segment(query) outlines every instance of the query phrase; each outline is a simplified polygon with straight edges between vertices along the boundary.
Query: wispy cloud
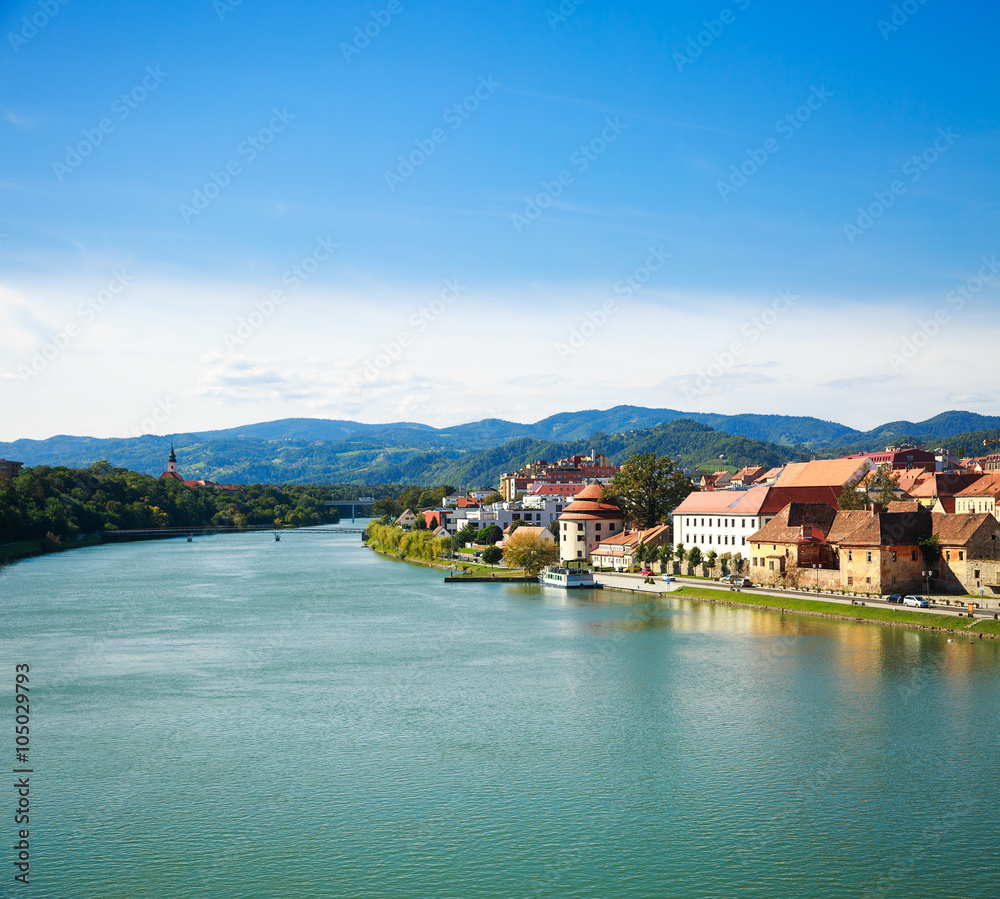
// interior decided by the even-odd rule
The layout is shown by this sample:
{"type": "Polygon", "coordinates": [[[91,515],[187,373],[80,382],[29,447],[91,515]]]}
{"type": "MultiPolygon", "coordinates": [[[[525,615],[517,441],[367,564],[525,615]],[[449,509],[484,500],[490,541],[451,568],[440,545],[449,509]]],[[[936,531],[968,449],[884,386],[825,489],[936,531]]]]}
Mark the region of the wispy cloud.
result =
{"type": "Polygon", "coordinates": [[[900,375],[892,374],[880,374],[853,378],[837,379],[819,384],[832,390],[841,391],[850,390],[889,383],[900,379],[900,375]]]}

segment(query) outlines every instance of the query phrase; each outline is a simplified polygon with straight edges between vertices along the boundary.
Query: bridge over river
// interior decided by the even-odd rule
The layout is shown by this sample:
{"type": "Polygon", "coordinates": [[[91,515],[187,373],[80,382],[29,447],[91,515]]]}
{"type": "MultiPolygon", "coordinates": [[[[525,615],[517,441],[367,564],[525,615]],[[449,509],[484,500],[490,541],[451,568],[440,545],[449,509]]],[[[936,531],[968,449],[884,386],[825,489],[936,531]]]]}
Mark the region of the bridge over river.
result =
{"type": "Polygon", "coordinates": [[[278,528],[273,526],[259,525],[241,528],[229,526],[181,527],[113,530],[98,532],[96,536],[105,542],[166,538],[189,537],[226,533],[250,533],[273,534],[276,540],[286,535],[305,536],[329,536],[333,534],[363,534],[365,529],[358,527],[338,527],[278,528]]]}

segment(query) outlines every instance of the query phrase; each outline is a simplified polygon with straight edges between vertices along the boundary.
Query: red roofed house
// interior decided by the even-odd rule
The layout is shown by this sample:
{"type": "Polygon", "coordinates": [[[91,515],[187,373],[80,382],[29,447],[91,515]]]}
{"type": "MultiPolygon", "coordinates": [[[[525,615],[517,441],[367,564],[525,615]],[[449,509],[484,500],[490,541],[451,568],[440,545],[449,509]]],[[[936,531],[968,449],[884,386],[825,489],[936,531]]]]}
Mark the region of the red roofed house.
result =
{"type": "Polygon", "coordinates": [[[870,510],[830,511],[813,504],[790,503],[782,512],[749,538],[751,549],[751,579],[764,584],[783,584],[804,588],[817,587],[873,594],[919,591],[925,586],[921,573],[936,564],[926,560],[920,543],[932,534],[933,522],[930,511],[914,504],[905,511],[877,512],[870,510]]]}
{"type": "Polygon", "coordinates": [[[639,546],[661,546],[670,540],[670,525],[659,525],[651,529],[626,531],[603,539],[591,554],[591,562],[595,567],[608,568],[616,570],[629,570],[635,564],[634,555],[639,546]]]}
{"type": "Polygon", "coordinates": [[[971,485],[955,494],[956,503],[955,514],[981,512],[987,512],[1000,519],[998,504],[1000,500],[1000,472],[990,472],[984,475],[971,485]]]}

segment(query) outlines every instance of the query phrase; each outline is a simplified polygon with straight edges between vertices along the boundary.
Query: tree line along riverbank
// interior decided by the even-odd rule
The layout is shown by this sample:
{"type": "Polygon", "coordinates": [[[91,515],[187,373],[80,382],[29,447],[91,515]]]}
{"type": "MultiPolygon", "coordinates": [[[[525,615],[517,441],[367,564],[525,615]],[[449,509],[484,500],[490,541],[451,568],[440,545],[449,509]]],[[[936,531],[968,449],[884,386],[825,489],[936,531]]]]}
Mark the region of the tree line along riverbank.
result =
{"type": "Polygon", "coordinates": [[[214,528],[241,529],[255,526],[278,527],[306,527],[339,522],[337,510],[322,503],[332,497],[330,487],[319,485],[247,485],[228,490],[186,485],[174,479],[156,478],[99,461],[84,469],[44,466],[23,469],[12,479],[0,478],[0,561],[101,542],[99,535],[121,531],[214,528]]]}

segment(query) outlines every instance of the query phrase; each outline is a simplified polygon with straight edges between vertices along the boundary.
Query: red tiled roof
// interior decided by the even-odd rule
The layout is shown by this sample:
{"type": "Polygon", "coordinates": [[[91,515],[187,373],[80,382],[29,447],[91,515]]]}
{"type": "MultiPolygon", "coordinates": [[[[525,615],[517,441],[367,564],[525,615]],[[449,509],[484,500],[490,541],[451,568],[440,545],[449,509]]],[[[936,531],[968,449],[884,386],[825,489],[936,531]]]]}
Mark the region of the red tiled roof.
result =
{"type": "Polygon", "coordinates": [[[940,546],[966,546],[982,527],[986,527],[996,532],[1000,532],[1000,524],[992,514],[984,512],[955,515],[936,513],[932,515],[933,523],[933,533],[937,536],[940,546]]]}
{"type": "Polygon", "coordinates": [[[987,496],[995,498],[1000,498],[1000,472],[989,472],[984,474],[974,483],[968,487],[958,492],[956,495],[963,498],[974,497],[983,497],[987,496]]]}

